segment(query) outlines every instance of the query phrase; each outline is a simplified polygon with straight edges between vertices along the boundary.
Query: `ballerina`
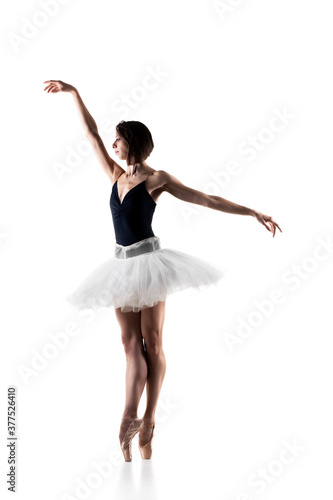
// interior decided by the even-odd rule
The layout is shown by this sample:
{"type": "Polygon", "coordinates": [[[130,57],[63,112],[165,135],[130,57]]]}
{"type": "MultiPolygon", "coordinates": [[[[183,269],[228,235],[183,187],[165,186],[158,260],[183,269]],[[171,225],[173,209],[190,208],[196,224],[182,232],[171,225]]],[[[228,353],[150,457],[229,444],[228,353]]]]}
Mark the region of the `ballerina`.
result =
{"type": "Polygon", "coordinates": [[[146,161],[155,146],[149,129],[139,121],[121,121],[116,127],[115,139],[112,145],[115,155],[126,162],[126,170],[110,157],[101,138],[95,121],[85,106],[77,89],[73,86],[58,80],[46,80],[44,90],[48,93],[67,92],[72,94],[85,132],[102,167],[112,185],[110,205],[116,241],[114,251],[114,256],[95,268],[66,300],[78,310],[114,307],[117,320],[119,324],[126,358],[125,406],[120,426],[119,439],[125,461],[132,461],[132,439],[139,432],[139,448],[142,459],[150,459],[152,455],[152,442],[154,434],[156,409],[166,369],[166,362],[162,344],[162,337],[165,314],[166,296],[187,288],[201,289],[218,283],[225,275],[224,270],[192,255],[172,249],[163,248],[160,239],[152,230],[152,219],[159,198],[165,191],[183,201],[232,214],[252,216],[275,236],[276,227],[282,232],[281,228],[272,218],[257,211],[234,203],[221,197],[207,194],[184,185],[174,176],[163,170],[156,170],[149,166],[146,161]],[[145,386],[147,398],[146,408],[142,419],[137,416],[138,407],[145,386]]]}

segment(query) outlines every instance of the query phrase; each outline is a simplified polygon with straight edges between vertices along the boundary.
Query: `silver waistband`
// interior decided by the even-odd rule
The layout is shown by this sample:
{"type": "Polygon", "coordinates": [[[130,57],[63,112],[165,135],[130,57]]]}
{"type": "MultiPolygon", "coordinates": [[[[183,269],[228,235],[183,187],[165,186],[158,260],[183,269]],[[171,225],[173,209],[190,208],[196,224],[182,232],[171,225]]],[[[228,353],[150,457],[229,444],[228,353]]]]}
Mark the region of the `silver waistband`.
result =
{"type": "Polygon", "coordinates": [[[153,236],[127,246],[120,245],[116,243],[115,246],[115,257],[121,259],[125,259],[136,256],[141,254],[161,249],[160,239],[158,236],[153,236]]]}

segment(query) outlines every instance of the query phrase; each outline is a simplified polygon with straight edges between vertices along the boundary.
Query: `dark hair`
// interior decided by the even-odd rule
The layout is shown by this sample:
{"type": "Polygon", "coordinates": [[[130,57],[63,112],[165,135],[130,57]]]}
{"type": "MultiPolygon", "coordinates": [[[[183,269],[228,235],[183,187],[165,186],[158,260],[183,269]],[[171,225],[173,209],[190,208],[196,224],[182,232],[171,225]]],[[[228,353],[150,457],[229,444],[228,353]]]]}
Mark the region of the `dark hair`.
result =
{"type": "Polygon", "coordinates": [[[145,160],[151,153],[154,147],[152,136],[148,128],[142,123],[138,121],[126,121],[122,120],[116,127],[116,130],[123,139],[127,142],[128,146],[128,153],[126,161],[129,162],[132,157],[134,158],[134,163],[138,163],[145,160]]]}

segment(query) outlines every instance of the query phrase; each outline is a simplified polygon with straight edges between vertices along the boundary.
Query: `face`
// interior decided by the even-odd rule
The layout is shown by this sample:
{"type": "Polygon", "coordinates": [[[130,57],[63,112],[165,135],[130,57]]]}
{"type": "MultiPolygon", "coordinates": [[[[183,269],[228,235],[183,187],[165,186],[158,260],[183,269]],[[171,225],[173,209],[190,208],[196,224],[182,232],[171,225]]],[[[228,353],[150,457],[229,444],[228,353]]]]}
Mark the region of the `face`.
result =
{"type": "Polygon", "coordinates": [[[115,140],[112,146],[117,157],[121,160],[126,160],[127,157],[128,147],[126,142],[117,132],[115,140]]]}

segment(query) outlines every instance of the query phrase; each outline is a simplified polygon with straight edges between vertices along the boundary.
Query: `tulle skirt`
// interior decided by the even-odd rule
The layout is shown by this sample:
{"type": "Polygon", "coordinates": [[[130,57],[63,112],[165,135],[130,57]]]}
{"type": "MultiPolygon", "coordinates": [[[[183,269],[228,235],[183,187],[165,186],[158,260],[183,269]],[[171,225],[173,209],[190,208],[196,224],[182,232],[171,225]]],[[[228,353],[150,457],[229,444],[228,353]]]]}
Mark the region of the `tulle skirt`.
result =
{"type": "Polygon", "coordinates": [[[154,236],[127,246],[115,244],[114,257],[107,260],[94,269],[84,280],[72,294],[63,298],[77,310],[90,309],[98,309],[106,307],[120,308],[124,312],[136,312],[155,305],[161,301],[165,301],[167,296],[175,292],[190,288],[201,290],[212,285],[216,285],[226,275],[226,270],[211,264],[195,256],[179,251],[167,248],[161,248],[160,237],[154,236]]]}

